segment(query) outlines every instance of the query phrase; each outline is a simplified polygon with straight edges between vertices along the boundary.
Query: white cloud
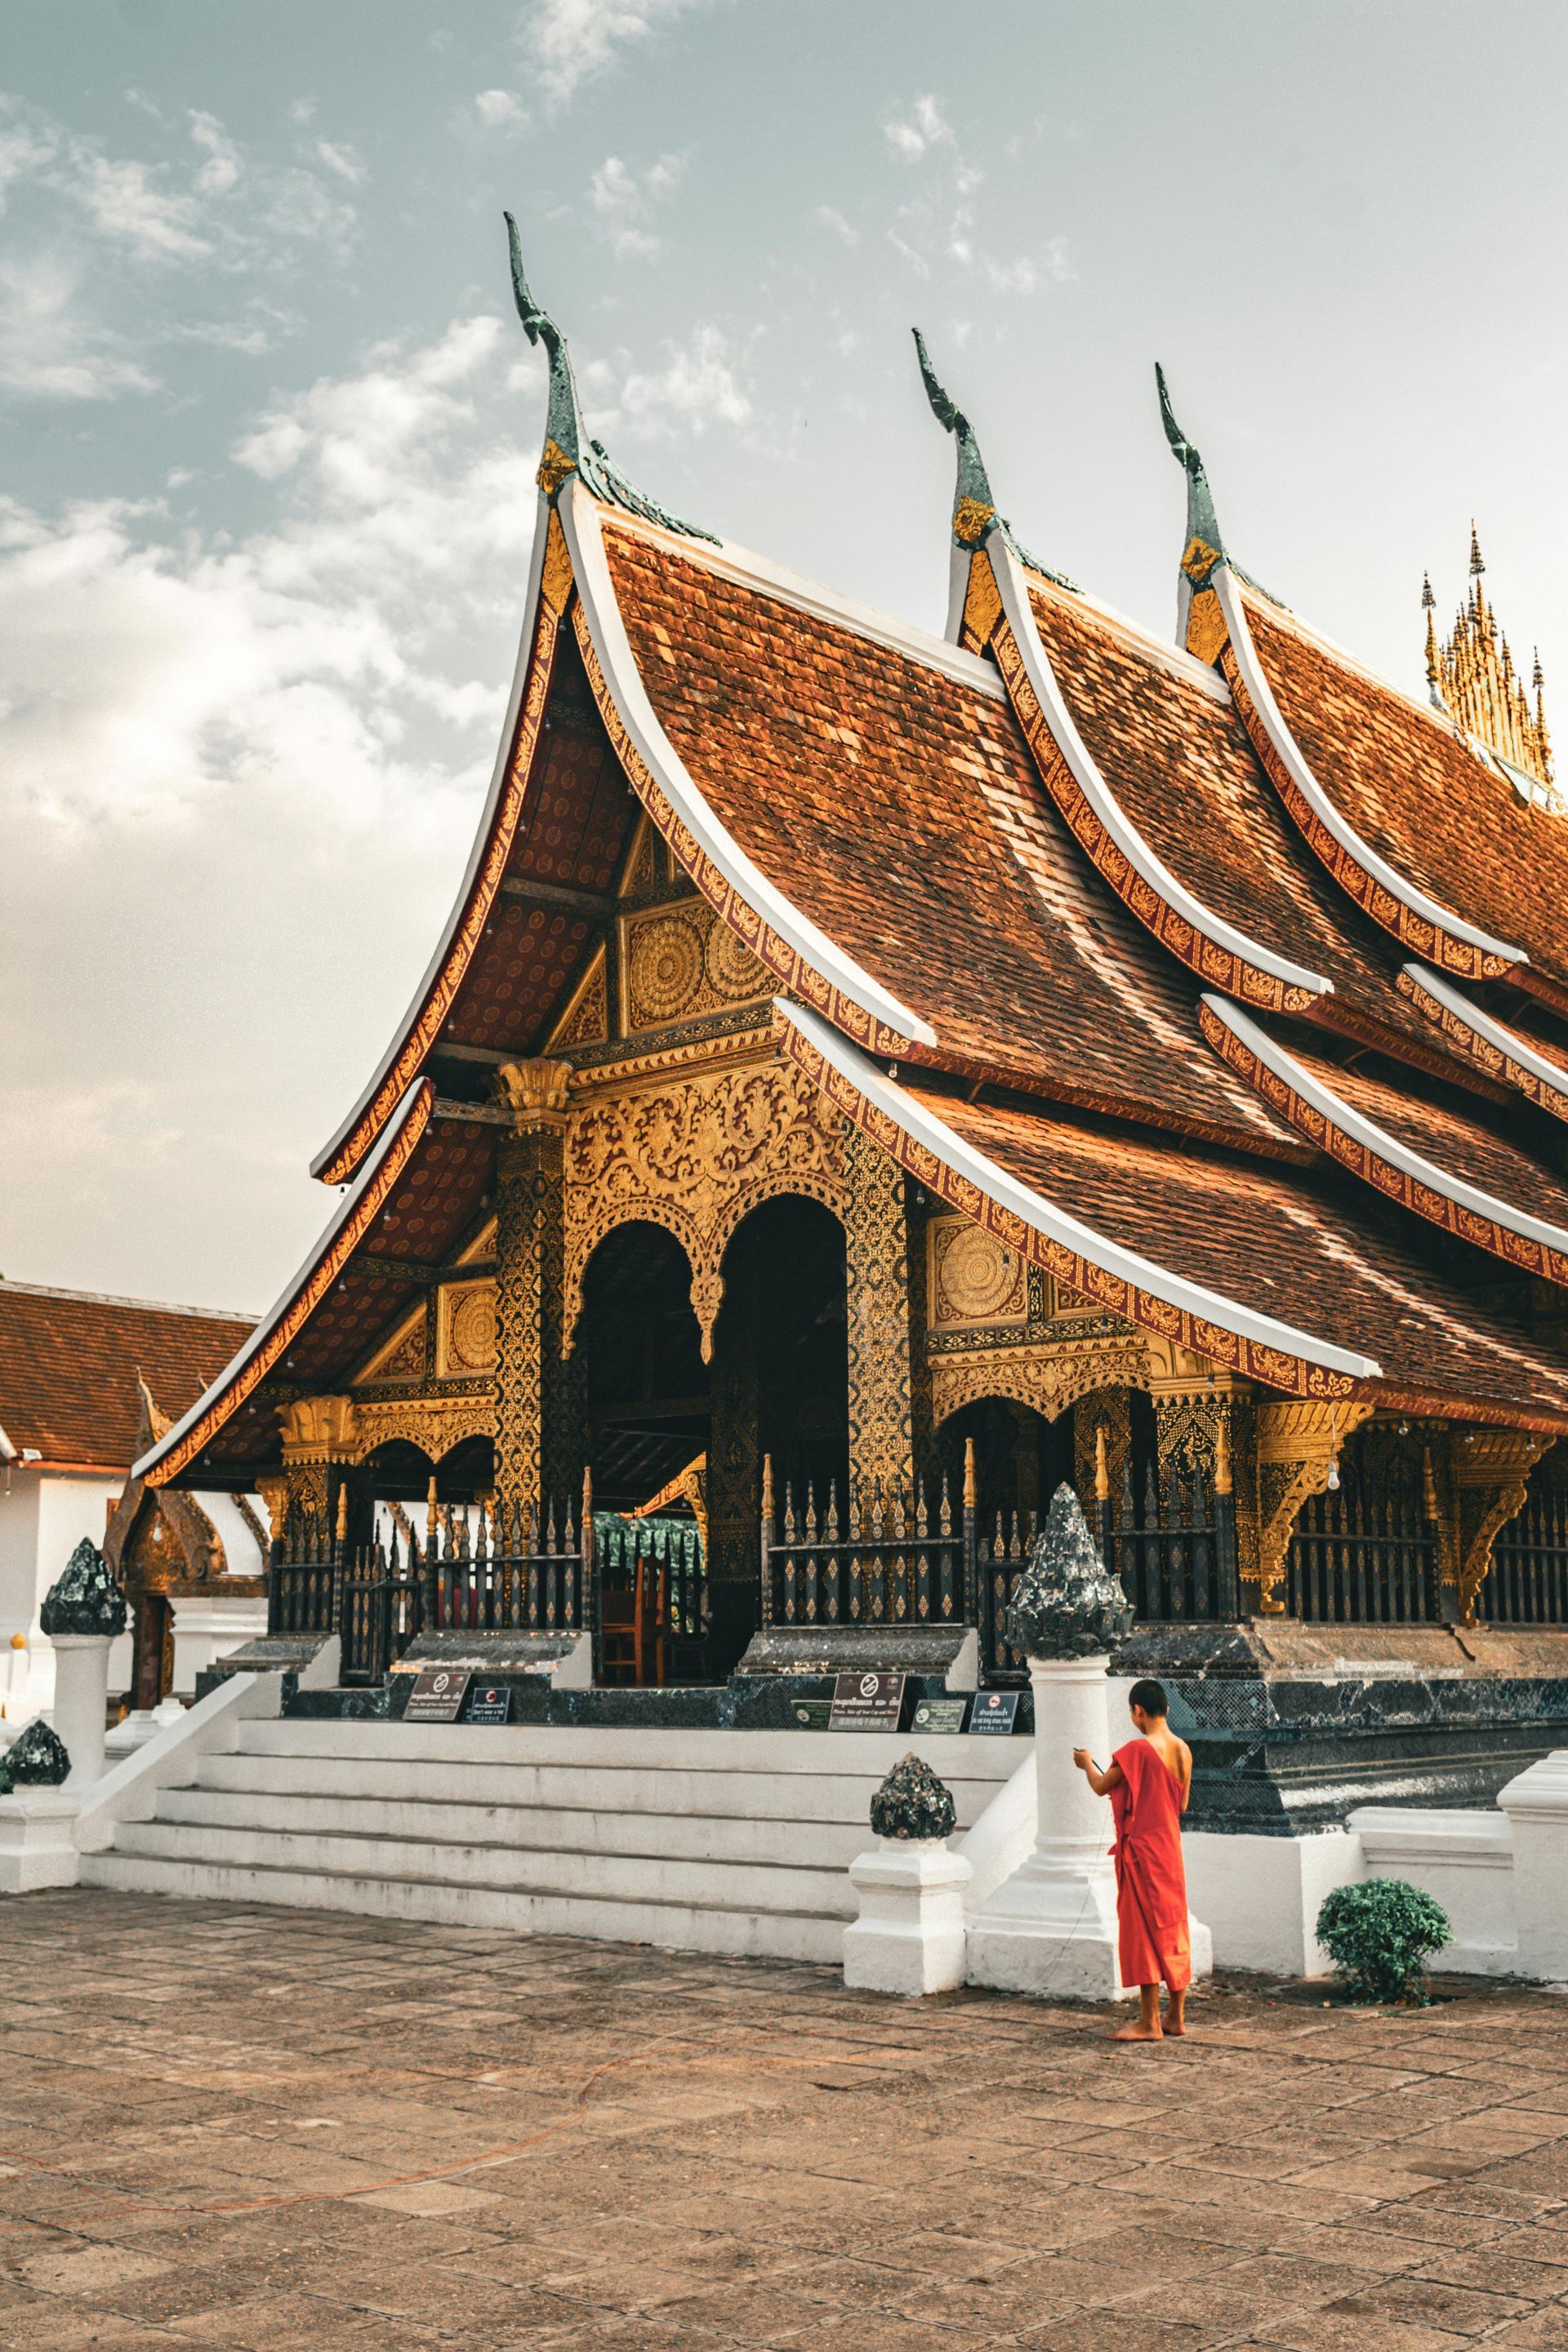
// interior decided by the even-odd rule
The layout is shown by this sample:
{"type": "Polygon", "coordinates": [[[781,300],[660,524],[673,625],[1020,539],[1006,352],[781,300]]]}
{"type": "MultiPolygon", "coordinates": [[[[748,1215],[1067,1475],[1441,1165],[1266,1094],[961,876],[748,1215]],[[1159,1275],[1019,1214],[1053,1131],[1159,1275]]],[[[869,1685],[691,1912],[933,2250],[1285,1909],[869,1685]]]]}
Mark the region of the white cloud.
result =
{"type": "Polygon", "coordinates": [[[371,824],[418,843],[489,743],[452,740],[497,715],[498,688],[473,678],[470,646],[482,621],[520,596],[535,512],[531,458],[492,438],[473,397],[494,372],[500,322],[482,316],[459,320],[433,346],[409,353],[385,347],[354,377],[323,380],[259,420],[234,454],[251,473],[279,485],[277,520],[245,540],[191,540],[154,508],[101,501],[46,517],[8,500],[0,510],[0,803],[7,832],[29,812],[66,829],[153,815],[168,821],[231,786],[314,810],[315,821],[353,831],[371,824]]]}
{"type": "Polygon", "coordinates": [[[354,149],[346,142],[319,141],[315,151],[319,159],[339,176],[352,184],[362,184],[369,176],[368,168],[354,149]]]}
{"type": "Polygon", "coordinates": [[[510,91],[500,88],[494,88],[478,93],[474,100],[475,110],[483,125],[494,129],[526,127],[530,121],[529,112],[510,91]]]}
{"type": "Polygon", "coordinates": [[[634,436],[647,441],[701,436],[711,424],[742,426],[753,417],[753,405],[737,376],[735,356],[722,331],[709,323],[699,327],[687,345],[673,349],[667,367],[656,373],[635,370],[626,377],[605,423],[621,422],[634,436]]]}
{"type": "Polygon", "coordinates": [[[858,233],[838,209],[826,205],[816,207],[814,216],[818,224],[835,234],[845,245],[852,247],[859,243],[858,233]]]}
{"type": "MultiPolygon", "coordinates": [[[[61,226],[73,214],[100,237],[145,267],[166,267],[210,262],[234,271],[278,257],[277,247],[310,244],[345,251],[358,222],[353,204],[304,168],[250,163],[219,119],[203,110],[191,110],[185,118],[186,140],[161,159],[110,155],[101,143],[16,99],[0,94],[0,203],[27,188],[61,226]]],[[[352,148],[331,150],[333,176],[351,179],[364,170],[352,148]]]]}
{"type": "Polygon", "coordinates": [[[32,397],[79,402],[110,398],[122,392],[153,390],[155,381],[112,331],[91,316],[77,299],[81,265],[59,249],[51,247],[0,257],[0,387],[32,397]]]}
{"type": "Polygon", "coordinates": [[[533,0],[520,26],[520,37],[548,98],[558,106],[569,103],[579,86],[609,68],[624,47],[644,41],[697,6],[710,5],[711,0],[533,0]]]}
{"type": "Polygon", "coordinates": [[[916,98],[907,121],[892,120],[883,124],[884,136],[892,152],[901,159],[911,163],[922,161],[934,147],[952,147],[955,136],[942,114],[939,102],[930,95],[916,98]]]}
{"type": "Polygon", "coordinates": [[[191,141],[205,151],[208,160],[198,172],[195,185],[202,194],[225,194],[237,184],[241,170],[238,149],[217,120],[205,111],[193,110],[189,117],[191,141]]]}
{"type": "Polygon", "coordinates": [[[665,153],[639,177],[619,157],[612,155],[593,173],[589,199],[603,233],[618,254],[650,257],[659,249],[660,240],[647,226],[656,206],[672,193],[684,174],[685,158],[665,153]]]}

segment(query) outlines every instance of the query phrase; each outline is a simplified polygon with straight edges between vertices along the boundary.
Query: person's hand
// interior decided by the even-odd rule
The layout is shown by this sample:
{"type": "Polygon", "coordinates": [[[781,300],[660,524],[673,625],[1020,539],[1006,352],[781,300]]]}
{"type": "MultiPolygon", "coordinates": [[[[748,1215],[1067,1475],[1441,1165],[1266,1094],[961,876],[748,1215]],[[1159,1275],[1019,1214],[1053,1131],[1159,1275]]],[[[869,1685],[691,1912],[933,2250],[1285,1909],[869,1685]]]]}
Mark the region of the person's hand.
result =
{"type": "Polygon", "coordinates": [[[1072,1751],[1072,1759],[1076,1767],[1081,1770],[1087,1771],[1092,1765],[1092,1755],[1087,1748],[1079,1748],[1072,1751]]]}

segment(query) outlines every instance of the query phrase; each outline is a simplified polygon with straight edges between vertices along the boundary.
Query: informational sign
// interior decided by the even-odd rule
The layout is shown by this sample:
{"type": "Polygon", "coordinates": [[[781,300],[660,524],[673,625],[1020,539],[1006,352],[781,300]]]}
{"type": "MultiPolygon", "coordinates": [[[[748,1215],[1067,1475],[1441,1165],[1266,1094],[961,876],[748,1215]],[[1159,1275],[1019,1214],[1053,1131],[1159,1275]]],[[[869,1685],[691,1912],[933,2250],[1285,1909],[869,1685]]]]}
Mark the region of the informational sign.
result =
{"type": "Polygon", "coordinates": [[[906,1678],[903,1673],[850,1672],[837,1675],[830,1712],[829,1728],[836,1731],[878,1731],[899,1729],[906,1678]]]}
{"type": "Polygon", "coordinates": [[[790,1710],[795,1725],[803,1729],[826,1730],[830,1727],[832,1702],[826,1698],[793,1699],[790,1710]]]}
{"type": "Polygon", "coordinates": [[[505,1724],[510,1720],[511,1691],[510,1686],[479,1684],[476,1684],[470,1696],[465,1719],[469,1724],[505,1724]]]}
{"type": "Polygon", "coordinates": [[[469,1672],[441,1668],[421,1671],[415,1678],[403,1719],[406,1722],[456,1722],[471,1678],[469,1672]]]}
{"type": "Polygon", "coordinates": [[[960,1696],[921,1700],[916,1706],[911,1719],[910,1729],[936,1734],[963,1733],[969,1700],[960,1696]]]}
{"type": "Polygon", "coordinates": [[[973,1706],[968,1728],[971,1735],[1009,1736],[1014,1732],[1020,1697],[1017,1692],[984,1692],[976,1695],[973,1706]]]}

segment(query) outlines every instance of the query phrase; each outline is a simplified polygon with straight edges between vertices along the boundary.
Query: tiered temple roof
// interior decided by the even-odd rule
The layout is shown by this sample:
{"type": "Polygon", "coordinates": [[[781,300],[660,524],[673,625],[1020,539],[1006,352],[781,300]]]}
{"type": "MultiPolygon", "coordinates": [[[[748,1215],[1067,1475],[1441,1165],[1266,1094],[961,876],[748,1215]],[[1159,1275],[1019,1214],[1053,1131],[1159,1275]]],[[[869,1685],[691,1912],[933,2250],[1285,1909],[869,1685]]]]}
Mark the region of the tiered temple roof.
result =
{"type": "Polygon", "coordinates": [[[483,1246],[505,1114],[489,1097],[496,1066],[544,1052],[590,1062],[562,1022],[595,964],[643,811],[731,939],[771,975],[778,1049],[941,1198],[1104,1307],[1287,1395],[1346,1398],[1552,1433],[1568,1432],[1568,1349],[1559,1344],[1568,1239],[1561,1123],[1568,1115],[1568,831],[1487,748],[1466,709],[1436,711],[1380,679],[1265,594],[1226,552],[1202,462],[1164,404],[1166,430],[1188,478],[1179,647],[1159,643],[1032,558],[998,514],[973,432],[920,354],[933,410],[958,445],[948,641],[865,609],[674,519],[630,488],[583,427],[565,344],[528,290],[513,249],[519,315],[551,355],[550,408],[519,662],[491,789],[454,916],[381,1069],[314,1169],[346,1192],[321,1244],[227,1371],[146,1459],[157,1480],[237,1475],[273,1444],[276,1405],[346,1382],[382,1349],[435,1276],[483,1246]]]}

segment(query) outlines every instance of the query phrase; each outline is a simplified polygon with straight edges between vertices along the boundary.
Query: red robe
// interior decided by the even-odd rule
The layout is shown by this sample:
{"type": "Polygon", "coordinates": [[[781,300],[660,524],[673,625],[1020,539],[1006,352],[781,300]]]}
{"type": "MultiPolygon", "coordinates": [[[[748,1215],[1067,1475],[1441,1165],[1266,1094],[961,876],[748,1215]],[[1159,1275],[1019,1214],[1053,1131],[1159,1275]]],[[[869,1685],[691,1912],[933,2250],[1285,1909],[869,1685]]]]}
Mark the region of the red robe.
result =
{"type": "Polygon", "coordinates": [[[1174,1774],[1147,1740],[1138,1736],[1114,1754],[1124,1779],[1110,1791],[1117,1832],[1114,1852],[1118,1893],[1119,1966],[1124,1986],[1164,1983],[1171,1991],[1185,1990],[1192,1976],[1187,1901],[1180,1830],[1182,1790],[1174,1774]]]}

